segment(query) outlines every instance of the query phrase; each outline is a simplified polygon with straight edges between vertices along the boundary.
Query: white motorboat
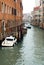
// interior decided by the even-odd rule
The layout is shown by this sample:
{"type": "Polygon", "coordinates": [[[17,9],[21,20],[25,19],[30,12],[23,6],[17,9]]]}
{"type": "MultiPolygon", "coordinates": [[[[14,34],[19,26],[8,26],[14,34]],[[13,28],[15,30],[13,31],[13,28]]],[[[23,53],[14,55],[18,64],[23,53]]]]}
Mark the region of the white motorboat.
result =
{"type": "Polygon", "coordinates": [[[15,37],[11,36],[10,37],[6,37],[4,41],[2,42],[2,46],[6,47],[10,47],[15,46],[13,45],[17,43],[17,39],[15,37]]]}
{"type": "Polygon", "coordinates": [[[31,29],[31,28],[30,24],[25,24],[25,27],[31,29]]]}

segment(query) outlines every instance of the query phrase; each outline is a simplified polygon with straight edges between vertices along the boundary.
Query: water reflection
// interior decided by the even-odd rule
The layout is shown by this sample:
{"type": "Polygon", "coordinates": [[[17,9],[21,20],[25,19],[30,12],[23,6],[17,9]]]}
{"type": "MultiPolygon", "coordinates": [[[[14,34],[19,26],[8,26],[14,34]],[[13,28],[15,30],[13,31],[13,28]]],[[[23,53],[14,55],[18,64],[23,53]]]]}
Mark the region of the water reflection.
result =
{"type": "Polygon", "coordinates": [[[21,46],[19,44],[17,47],[17,45],[14,47],[9,47],[5,48],[7,47],[2,47],[1,51],[0,52],[0,64],[3,65],[14,65],[17,61],[17,59],[21,56],[19,50],[21,46]],[[3,62],[3,63],[2,64],[2,62],[3,62]]]}
{"type": "Polygon", "coordinates": [[[29,28],[26,35],[24,35],[23,40],[13,47],[4,47],[0,48],[0,65],[44,65],[44,30],[38,29],[40,28],[32,27],[30,30],[29,28]]]}

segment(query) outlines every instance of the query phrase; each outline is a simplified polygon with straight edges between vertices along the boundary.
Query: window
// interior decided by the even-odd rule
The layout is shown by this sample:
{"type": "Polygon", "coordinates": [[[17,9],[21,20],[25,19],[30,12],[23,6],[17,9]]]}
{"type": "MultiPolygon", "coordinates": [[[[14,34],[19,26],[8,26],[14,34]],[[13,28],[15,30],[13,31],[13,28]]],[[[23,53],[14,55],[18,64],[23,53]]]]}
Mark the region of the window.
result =
{"type": "Polygon", "coordinates": [[[44,8],[43,6],[43,10],[44,12],[44,8]]]}
{"type": "Polygon", "coordinates": [[[37,15],[34,16],[37,17],[37,15]]]}
{"type": "Polygon", "coordinates": [[[44,4],[44,1],[43,2],[44,4]]]}
{"type": "Polygon", "coordinates": [[[41,22],[40,18],[39,21],[40,22],[41,22]]]}
{"type": "Polygon", "coordinates": [[[14,9],[14,15],[16,15],[16,9],[14,9]]]}
{"type": "Polygon", "coordinates": [[[12,14],[15,15],[16,15],[16,9],[12,8],[12,14]]]}
{"type": "Polygon", "coordinates": [[[6,3],[5,5],[5,14],[6,12],[6,3]]]}
{"type": "Polygon", "coordinates": [[[14,11],[12,7],[12,13],[13,15],[13,11],[14,11]]]}
{"type": "Polygon", "coordinates": [[[22,2],[20,2],[20,6],[23,10],[22,2]]]}
{"type": "Polygon", "coordinates": [[[13,39],[8,39],[10,38],[6,39],[8,41],[13,41],[13,39]]]}
{"type": "Polygon", "coordinates": [[[22,9],[22,3],[20,1],[20,6],[22,9]]]}
{"type": "Polygon", "coordinates": [[[15,1],[17,0],[13,0],[15,1]]]}
{"type": "Polygon", "coordinates": [[[2,13],[4,13],[4,3],[2,1],[2,13]]]}
{"type": "Polygon", "coordinates": [[[6,13],[6,4],[4,3],[2,3],[2,13],[6,13]]]}
{"type": "Polygon", "coordinates": [[[37,20],[38,19],[34,20],[37,21],[37,20]]]}
{"type": "Polygon", "coordinates": [[[13,0],[16,2],[17,2],[17,0],[13,0]]]}

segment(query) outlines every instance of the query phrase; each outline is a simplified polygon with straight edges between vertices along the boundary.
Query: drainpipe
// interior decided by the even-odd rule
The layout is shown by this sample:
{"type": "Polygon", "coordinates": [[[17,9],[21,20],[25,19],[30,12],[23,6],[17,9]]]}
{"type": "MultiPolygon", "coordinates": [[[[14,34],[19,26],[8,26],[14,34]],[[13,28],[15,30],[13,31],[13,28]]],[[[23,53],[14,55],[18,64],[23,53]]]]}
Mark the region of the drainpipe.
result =
{"type": "Polygon", "coordinates": [[[5,9],[5,5],[3,1],[2,8],[3,17],[2,20],[2,27],[3,39],[5,36],[5,29],[6,31],[5,24],[4,20],[5,22],[4,17],[5,9]]]}
{"type": "MultiPolygon", "coordinates": [[[[16,15],[15,16],[15,30],[16,28],[16,15]]],[[[15,10],[16,8],[16,0],[15,2],[15,10]]],[[[15,38],[16,36],[16,30],[15,32],[15,38]]],[[[16,14],[16,12],[14,13],[16,14]]]]}

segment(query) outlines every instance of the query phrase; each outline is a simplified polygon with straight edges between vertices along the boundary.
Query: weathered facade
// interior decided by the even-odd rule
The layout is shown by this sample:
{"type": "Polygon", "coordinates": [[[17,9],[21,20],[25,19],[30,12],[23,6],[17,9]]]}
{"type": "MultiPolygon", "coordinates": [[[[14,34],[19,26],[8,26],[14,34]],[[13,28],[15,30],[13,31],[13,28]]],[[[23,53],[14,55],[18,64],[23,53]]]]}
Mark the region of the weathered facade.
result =
{"type": "Polygon", "coordinates": [[[34,9],[31,13],[31,25],[34,25],[34,9]]]}
{"type": "Polygon", "coordinates": [[[12,36],[17,36],[18,37],[19,36],[20,38],[20,34],[22,31],[22,27],[21,29],[22,25],[21,27],[22,23],[22,21],[23,11],[22,0],[0,0],[0,40],[1,40],[7,36],[14,35],[12,36]]]}
{"type": "Polygon", "coordinates": [[[41,26],[39,27],[44,29],[44,0],[40,0],[40,9],[41,15],[40,19],[41,19],[40,25],[41,26]]]}
{"type": "Polygon", "coordinates": [[[32,14],[33,19],[32,24],[33,25],[38,26],[43,29],[44,29],[44,0],[39,0],[40,6],[38,8],[38,6],[34,8],[33,13],[35,14],[32,14]],[[34,22],[33,23],[33,21],[34,21],[34,22]]]}
{"type": "Polygon", "coordinates": [[[40,6],[36,6],[38,7],[34,7],[34,9],[32,13],[32,25],[37,26],[39,26],[40,20],[40,6]]]}
{"type": "Polygon", "coordinates": [[[39,25],[40,21],[40,6],[36,7],[34,9],[34,25],[37,26],[39,25]]]}

